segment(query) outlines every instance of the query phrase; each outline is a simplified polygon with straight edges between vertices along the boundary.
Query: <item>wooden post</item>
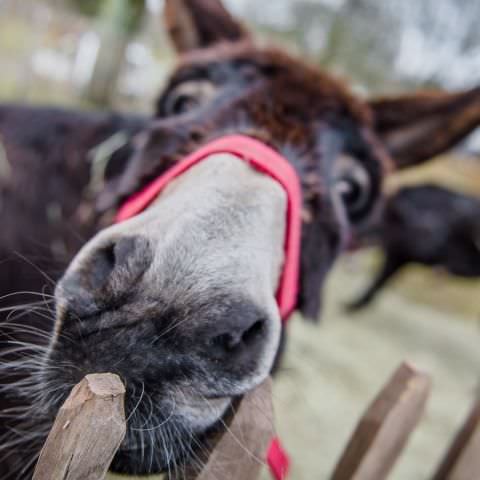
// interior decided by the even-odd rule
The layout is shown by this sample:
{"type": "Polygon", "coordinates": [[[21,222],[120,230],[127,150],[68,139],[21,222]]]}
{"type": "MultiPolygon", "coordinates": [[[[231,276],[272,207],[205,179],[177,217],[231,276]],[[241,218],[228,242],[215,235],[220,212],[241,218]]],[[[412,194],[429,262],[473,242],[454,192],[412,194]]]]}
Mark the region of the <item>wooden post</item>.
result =
{"type": "Polygon", "coordinates": [[[480,476],[480,397],[474,405],[464,424],[457,434],[436,473],[432,480],[477,480],[480,476]]]}
{"type": "Polygon", "coordinates": [[[41,453],[32,480],[102,480],[105,476],[113,458],[125,435],[126,429],[124,406],[125,388],[117,375],[111,374],[93,374],[85,377],[79,384],[75,386],[60,410],[41,453]]]}
{"type": "Polygon", "coordinates": [[[222,434],[211,452],[207,462],[200,474],[193,474],[187,479],[192,480],[256,480],[265,464],[267,450],[274,433],[271,378],[245,396],[240,403],[226,431],[222,434]]]}
{"type": "Polygon", "coordinates": [[[408,438],[420,419],[430,392],[431,384],[429,377],[425,374],[419,372],[407,364],[402,364],[375,399],[359,422],[332,476],[332,480],[382,480],[386,478],[407,442],[408,438]]]}

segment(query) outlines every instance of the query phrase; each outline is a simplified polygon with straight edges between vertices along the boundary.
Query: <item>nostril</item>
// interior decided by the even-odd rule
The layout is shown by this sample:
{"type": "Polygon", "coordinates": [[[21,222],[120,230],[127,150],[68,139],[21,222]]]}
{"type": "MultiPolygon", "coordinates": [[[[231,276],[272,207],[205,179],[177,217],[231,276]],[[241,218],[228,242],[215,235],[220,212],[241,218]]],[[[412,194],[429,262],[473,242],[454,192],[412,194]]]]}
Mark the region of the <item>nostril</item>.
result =
{"type": "Polygon", "coordinates": [[[90,263],[90,269],[91,286],[94,288],[99,288],[104,285],[106,281],[116,266],[116,259],[115,244],[113,243],[96,251],[90,263]]]}
{"type": "Polygon", "coordinates": [[[215,336],[211,341],[213,346],[225,352],[234,353],[240,350],[253,344],[261,335],[264,329],[265,319],[259,319],[252,324],[247,330],[238,329],[237,331],[233,331],[215,336]]]}
{"type": "Polygon", "coordinates": [[[60,281],[57,288],[56,296],[76,318],[90,317],[103,309],[110,309],[121,304],[129,293],[137,288],[138,282],[151,264],[153,256],[153,252],[148,239],[138,236],[111,239],[107,242],[103,241],[101,245],[93,245],[71,267],[60,281]]]}
{"type": "Polygon", "coordinates": [[[92,288],[99,288],[103,286],[111,275],[114,270],[122,266],[139,267],[133,269],[143,271],[145,268],[144,261],[139,261],[139,258],[148,257],[144,243],[137,238],[133,237],[125,237],[119,239],[100,248],[94,252],[87,267],[90,272],[91,284],[92,288]],[[137,259],[136,265],[131,265],[130,259],[137,259]]]}
{"type": "Polygon", "coordinates": [[[106,247],[100,251],[100,253],[104,258],[109,267],[113,268],[115,265],[116,260],[115,249],[115,244],[111,244],[106,247]]]}
{"type": "Polygon", "coordinates": [[[236,346],[239,342],[239,337],[231,334],[222,334],[213,338],[212,341],[213,346],[226,351],[230,351],[234,350],[236,346]]]}
{"type": "Polygon", "coordinates": [[[244,344],[248,344],[255,340],[263,331],[264,325],[265,323],[263,319],[259,319],[247,330],[243,333],[241,339],[244,344]]]}

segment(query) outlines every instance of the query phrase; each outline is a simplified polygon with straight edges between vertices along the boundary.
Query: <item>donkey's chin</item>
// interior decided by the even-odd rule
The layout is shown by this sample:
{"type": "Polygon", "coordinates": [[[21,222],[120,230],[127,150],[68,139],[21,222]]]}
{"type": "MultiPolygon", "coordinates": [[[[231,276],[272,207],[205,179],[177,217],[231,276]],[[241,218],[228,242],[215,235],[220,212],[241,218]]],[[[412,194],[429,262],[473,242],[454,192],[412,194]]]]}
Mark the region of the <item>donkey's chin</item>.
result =
{"type": "Polygon", "coordinates": [[[143,413],[129,423],[125,440],[115,457],[110,468],[112,472],[130,475],[138,475],[157,474],[166,472],[170,473],[200,467],[205,459],[204,454],[208,448],[209,439],[224,427],[226,419],[230,411],[233,399],[229,397],[213,399],[198,397],[189,398],[182,394],[172,403],[170,412],[148,418],[148,414],[143,413]]]}
{"type": "Polygon", "coordinates": [[[144,399],[129,415],[126,437],[111,466],[113,472],[131,475],[142,475],[181,471],[202,466],[211,440],[217,437],[217,433],[224,430],[235,410],[235,406],[242,396],[257,387],[269,374],[269,370],[260,369],[241,381],[233,382],[218,380],[217,388],[203,394],[201,385],[191,388],[176,388],[168,395],[156,398],[145,391],[144,399]],[[161,404],[159,409],[154,407],[161,404]]]}

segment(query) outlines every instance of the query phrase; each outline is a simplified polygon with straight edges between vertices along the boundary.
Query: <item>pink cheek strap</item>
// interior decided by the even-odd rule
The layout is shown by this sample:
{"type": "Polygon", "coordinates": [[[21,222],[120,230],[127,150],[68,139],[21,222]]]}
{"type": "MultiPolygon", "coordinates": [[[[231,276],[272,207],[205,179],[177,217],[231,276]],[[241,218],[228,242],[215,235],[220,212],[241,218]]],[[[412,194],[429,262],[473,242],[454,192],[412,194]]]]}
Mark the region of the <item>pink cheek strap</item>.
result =
{"type": "MultiPolygon", "coordinates": [[[[125,202],[118,211],[116,217],[116,223],[129,219],[142,212],[150,205],[170,182],[204,159],[214,154],[229,153],[243,160],[257,170],[273,178],[280,184],[287,194],[286,231],[284,244],[285,256],[282,272],[276,294],[276,298],[281,318],[284,324],[295,308],[297,301],[299,278],[300,244],[301,240],[301,218],[302,196],[301,188],[297,173],[289,162],[273,149],[253,138],[241,135],[233,135],[223,137],[208,144],[181,160],[125,202]]],[[[282,480],[287,477],[290,461],[282,447],[278,438],[273,438],[267,454],[267,462],[273,477],[277,480],[282,480]]]]}

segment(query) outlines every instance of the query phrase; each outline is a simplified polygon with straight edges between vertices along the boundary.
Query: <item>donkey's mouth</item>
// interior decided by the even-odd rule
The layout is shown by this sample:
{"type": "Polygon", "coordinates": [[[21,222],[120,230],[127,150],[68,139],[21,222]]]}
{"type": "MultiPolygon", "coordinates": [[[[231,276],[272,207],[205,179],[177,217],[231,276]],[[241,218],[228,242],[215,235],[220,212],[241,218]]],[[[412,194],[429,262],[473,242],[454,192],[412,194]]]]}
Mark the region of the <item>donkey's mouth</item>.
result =
{"type": "Polygon", "coordinates": [[[130,413],[126,437],[111,466],[111,471],[131,475],[139,475],[156,474],[166,472],[184,471],[186,467],[191,468],[201,464],[203,454],[208,449],[209,439],[214,437],[216,432],[221,430],[226,423],[224,419],[228,416],[232,402],[232,398],[205,399],[201,398],[181,399],[178,395],[176,401],[171,406],[171,411],[166,407],[163,412],[157,412],[149,406],[137,407],[140,411],[130,413]]]}

